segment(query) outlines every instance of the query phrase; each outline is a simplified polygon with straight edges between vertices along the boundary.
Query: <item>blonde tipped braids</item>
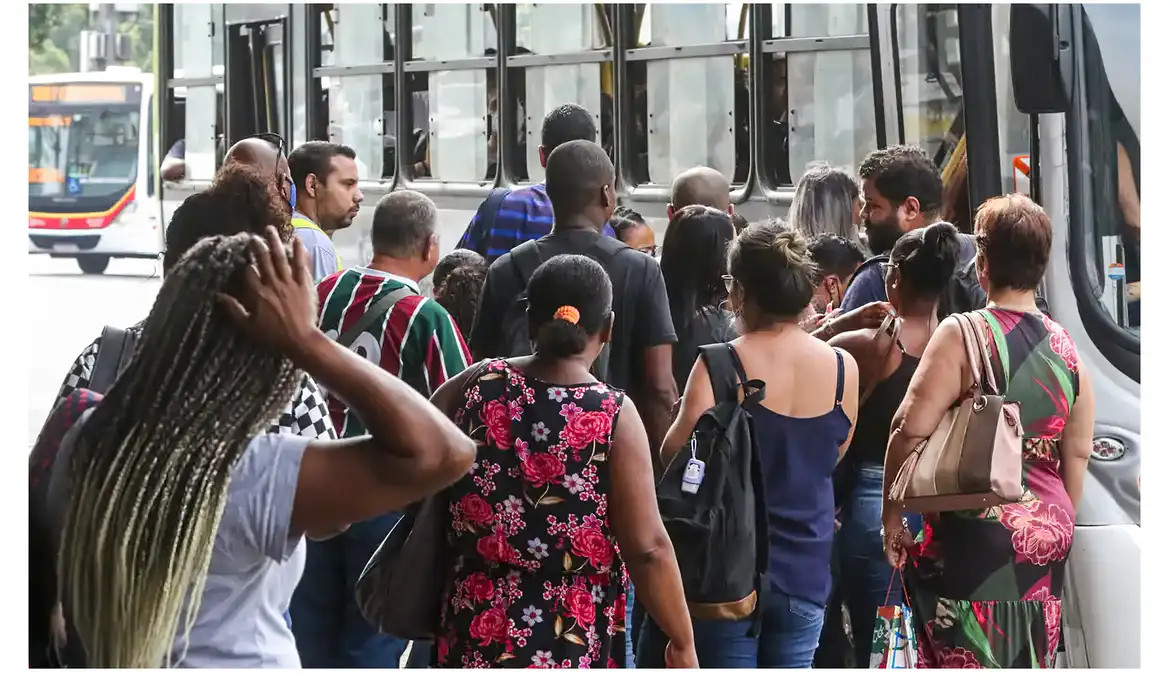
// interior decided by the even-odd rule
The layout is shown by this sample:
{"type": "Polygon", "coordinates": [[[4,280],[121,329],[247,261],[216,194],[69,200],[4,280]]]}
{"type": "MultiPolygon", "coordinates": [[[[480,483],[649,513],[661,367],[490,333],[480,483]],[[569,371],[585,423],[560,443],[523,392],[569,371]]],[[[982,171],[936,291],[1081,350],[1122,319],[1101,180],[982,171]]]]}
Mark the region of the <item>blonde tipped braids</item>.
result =
{"type": "Polygon", "coordinates": [[[231,290],[239,272],[250,263],[247,234],[200,241],[167,276],[141,335],[134,358],[86,422],[71,458],[72,492],[64,520],[58,564],[62,599],[84,647],[89,668],[140,668],[168,666],[181,629],[180,653],[185,653],[188,636],[200,603],[233,468],[251,439],[262,432],[287,406],[303,377],[288,360],[255,345],[234,328],[214,300],[215,292],[231,290]]]}

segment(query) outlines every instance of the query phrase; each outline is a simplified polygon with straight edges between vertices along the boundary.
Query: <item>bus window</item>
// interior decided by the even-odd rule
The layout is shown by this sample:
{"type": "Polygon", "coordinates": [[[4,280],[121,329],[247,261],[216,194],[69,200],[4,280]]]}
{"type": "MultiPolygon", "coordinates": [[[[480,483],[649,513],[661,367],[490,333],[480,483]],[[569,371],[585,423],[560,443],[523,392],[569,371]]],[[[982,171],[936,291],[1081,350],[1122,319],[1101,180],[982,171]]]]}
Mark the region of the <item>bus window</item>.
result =
{"type": "Polygon", "coordinates": [[[398,6],[399,11],[411,12],[413,35],[410,39],[410,60],[404,67],[408,74],[408,92],[412,97],[411,111],[412,137],[415,141],[415,176],[447,181],[476,182],[490,179],[494,174],[498,152],[489,145],[489,134],[497,120],[495,95],[497,34],[493,18],[494,6],[482,4],[415,4],[398,6]]]}
{"type": "Polygon", "coordinates": [[[1137,35],[1139,5],[1113,5],[1100,8],[1085,5],[1085,41],[1084,91],[1088,117],[1089,157],[1095,168],[1087,190],[1092,198],[1092,218],[1082,235],[1090,237],[1089,274],[1100,303],[1117,324],[1139,337],[1141,319],[1140,124],[1140,40],[1137,35]]]}
{"type": "Polygon", "coordinates": [[[957,5],[928,5],[898,4],[895,10],[897,33],[899,86],[901,93],[900,107],[904,132],[903,143],[921,146],[940,168],[944,168],[965,130],[962,115],[962,98],[957,5]]]}
{"type": "Polygon", "coordinates": [[[650,4],[636,6],[635,18],[642,16],[637,32],[639,48],[626,52],[633,101],[631,133],[634,176],[638,183],[669,185],[678,173],[695,166],[704,165],[718,170],[735,183],[743,184],[750,169],[748,128],[749,110],[747,75],[739,60],[746,52],[746,23],[740,36],[742,4],[650,4]]]}
{"type": "MultiPolygon", "coordinates": [[[[519,156],[512,158],[513,175],[520,181],[544,179],[538,153],[544,116],[553,109],[568,102],[580,105],[590,112],[599,128],[600,143],[612,154],[612,64],[602,62],[602,50],[612,46],[609,18],[605,10],[597,11],[603,6],[591,4],[544,4],[520,4],[516,6],[516,48],[512,56],[555,56],[561,64],[551,64],[545,59],[538,65],[524,66],[523,59],[509,58],[509,66],[517,62],[520,66],[509,71],[511,91],[519,98],[512,107],[517,110],[519,133],[503,142],[502,147],[511,149],[519,156]]],[[[493,140],[500,136],[493,130],[493,140]]]]}
{"type": "Polygon", "coordinates": [[[392,24],[392,10],[385,5],[338,4],[333,6],[322,6],[321,68],[315,70],[314,75],[322,80],[325,97],[324,107],[329,141],[348,145],[356,151],[359,178],[363,180],[392,179],[394,174],[393,133],[393,107],[393,73],[383,73],[383,64],[393,58],[388,37],[392,24]]]}
{"type": "MultiPolygon", "coordinates": [[[[223,33],[222,5],[203,5],[175,4],[173,8],[174,62],[174,77],[185,83],[176,87],[172,82],[172,91],[177,102],[180,97],[183,104],[183,133],[178,135],[183,141],[182,156],[185,166],[185,178],[192,180],[211,180],[218,168],[217,148],[224,121],[224,111],[219,92],[222,84],[223,66],[222,37],[217,54],[214,37],[223,33]]],[[[175,143],[163,145],[168,151],[175,147],[175,143]]]]}
{"type": "Polygon", "coordinates": [[[787,99],[787,144],[790,181],[795,181],[812,163],[823,162],[854,172],[866,154],[877,147],[873,90],[873,80],[866,7],[862,4],[795,4],[785,7],[787,39],[793,48],[786,49],[785,41],[776,41],[773,61],[786,61],[787,87],[783,98],[772,91],[773,110],[787,99]],[[809,45],[807,38],[826,37],[823,41],[809,45]]]}

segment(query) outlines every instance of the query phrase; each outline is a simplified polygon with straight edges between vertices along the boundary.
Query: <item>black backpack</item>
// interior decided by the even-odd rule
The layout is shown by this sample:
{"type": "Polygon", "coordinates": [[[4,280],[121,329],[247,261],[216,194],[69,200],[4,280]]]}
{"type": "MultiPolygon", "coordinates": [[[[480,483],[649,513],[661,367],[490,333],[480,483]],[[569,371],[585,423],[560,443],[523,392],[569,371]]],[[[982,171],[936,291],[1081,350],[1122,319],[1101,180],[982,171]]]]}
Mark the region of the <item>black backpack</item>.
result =
{"type": "Polygon", "coordinates": [[[657,501],[663,522],[673,544],[689,604],[732,604],[756,595],[751,636],[759,632],[768,559],[767,516],[764,500],[763,479],[752,418],[747,408],[763,400],[766,386],[762,380],[748,380],[737,355],[730,344],[721,343],[701,346],[700,353],[709,371],[716,404],[697,419],[689,444],[673,457],[657,487],[657,501]],[[695,470],[688,469],[693,460],[704,463],[695,489],[695,470]],[[737,392],[740,386],[745,390],[741,403],[737,392]]]}
{"type": "MultiPolygon", "coordinates": [[[[528,302],[526,287],[536,270],[545,260],[542,254],[540,243],[543,239],[524,242],[511,251],[510,265],[517,277],[522,291],[512,300],[504,316],[501,340],[502,354],[507,357],[529,356],[533,351],[529,332],[527,316],[528,302]]],[[[587,249],[578,253],[594,259],[609,273],[610,264],[619,253],[630,248],[616,239],[600,236],[587,249]]],[[[610,344],[606,343],[592,366],[591,373],[601,381],[606,381],[610,354],[610,344]]],[[[547,257],[551,258],[559,254],[577,253],[577,251],[565,251],[547,257]]]]}

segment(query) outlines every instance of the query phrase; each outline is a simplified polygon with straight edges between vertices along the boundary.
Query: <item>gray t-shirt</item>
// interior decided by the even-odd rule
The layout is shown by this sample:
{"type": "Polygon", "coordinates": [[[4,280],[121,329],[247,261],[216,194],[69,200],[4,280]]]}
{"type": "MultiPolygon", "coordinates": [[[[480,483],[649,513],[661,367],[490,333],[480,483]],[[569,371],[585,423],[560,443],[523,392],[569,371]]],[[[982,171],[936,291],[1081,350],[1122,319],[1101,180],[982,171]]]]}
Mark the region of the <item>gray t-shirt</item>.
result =
{"type": "MultiPolygon", "coordinates": [[[[223,515],[218,528],[204,593],[190,633],[186,655],[181,627],[171,656],[173,666],[193,668],[301,668],[293,634],[282,616],[302,575],[305,561],[304,536],[289,537],[289,526],[302,457],[309,438],[267,433],[252,439],[233,470],[223,515]]],[[[60,523],[70,486],[63,465],[88,411],[63,440],[49,483],[49,499],[56,522],[60,523]]]]}

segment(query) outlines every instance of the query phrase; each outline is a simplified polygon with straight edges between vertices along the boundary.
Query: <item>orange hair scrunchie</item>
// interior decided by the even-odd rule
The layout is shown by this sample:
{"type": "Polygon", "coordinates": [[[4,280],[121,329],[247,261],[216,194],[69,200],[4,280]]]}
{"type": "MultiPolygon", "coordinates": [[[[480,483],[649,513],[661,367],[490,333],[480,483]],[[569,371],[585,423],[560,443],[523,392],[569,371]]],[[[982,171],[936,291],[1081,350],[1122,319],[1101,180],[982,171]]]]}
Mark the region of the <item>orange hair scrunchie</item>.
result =
{"type": "Polygon", "coordinates": [[[556,319],[564,320],[572,324],[578,324],[580,317],[580,311],[574,306],[565,305],[558,308],[552,317],[556,319]]]}

